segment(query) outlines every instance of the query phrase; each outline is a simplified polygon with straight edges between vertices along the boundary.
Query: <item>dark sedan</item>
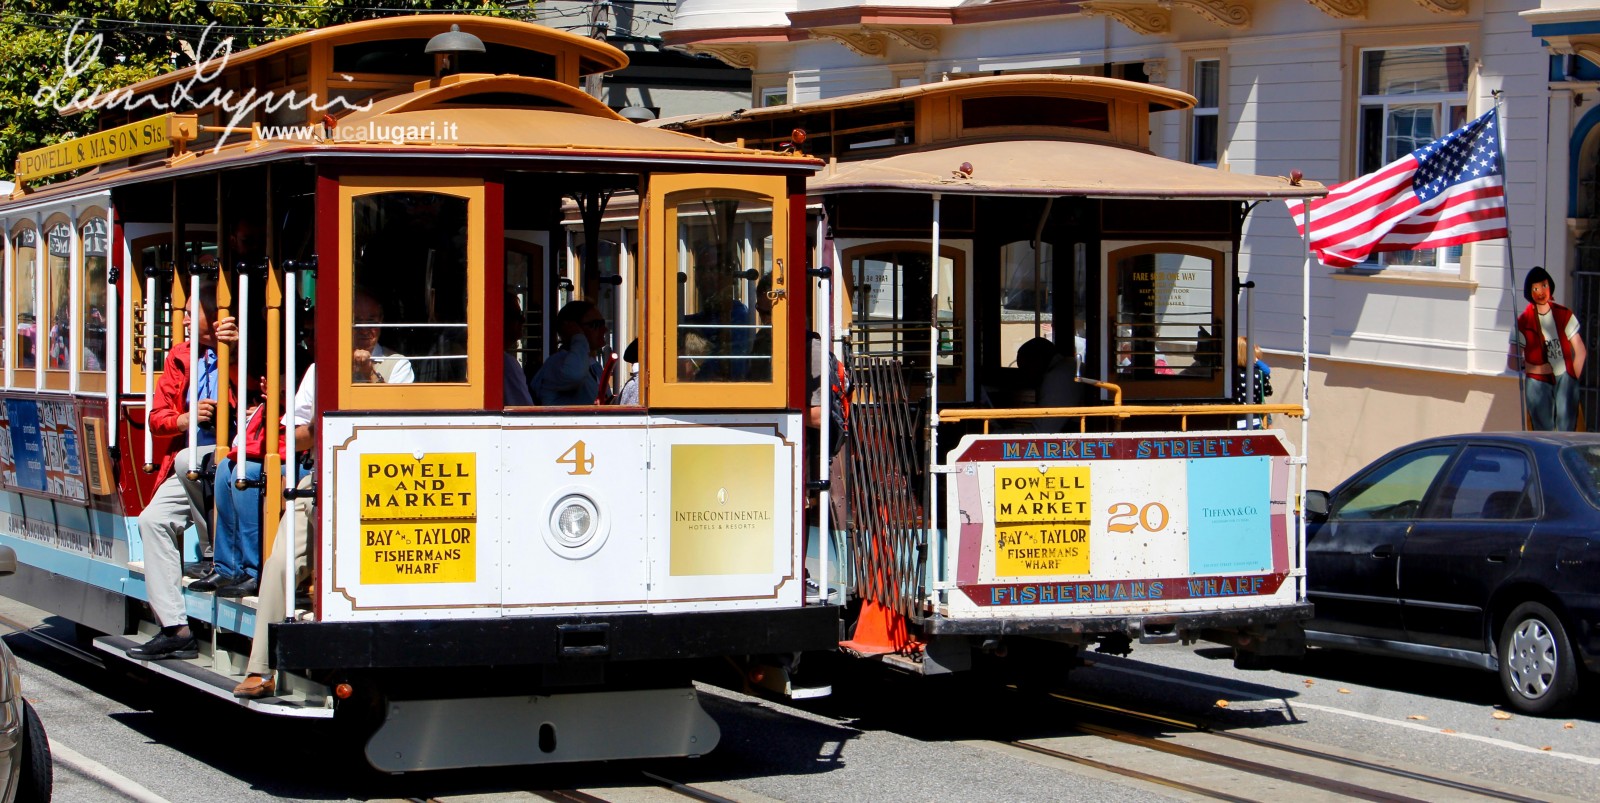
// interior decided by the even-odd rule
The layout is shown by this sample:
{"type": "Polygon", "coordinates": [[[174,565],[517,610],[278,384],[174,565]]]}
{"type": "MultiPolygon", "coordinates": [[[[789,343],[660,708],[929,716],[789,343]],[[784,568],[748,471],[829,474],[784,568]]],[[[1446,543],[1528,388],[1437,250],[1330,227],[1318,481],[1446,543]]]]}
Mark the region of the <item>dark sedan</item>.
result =
{"type": "Polygon", "coordinates": [[[1600,668],[1600,433],[1483,433],[1427,439],[1399,448],[1366,467],[1333,491],[1308,493],[1308,580],[1316,618],[1306,627],[1309,644],[1407,657],[1498,671],[1511,706],[1532,714],[1554,714],[1572,702],[1585,674],[1600,668]]]}

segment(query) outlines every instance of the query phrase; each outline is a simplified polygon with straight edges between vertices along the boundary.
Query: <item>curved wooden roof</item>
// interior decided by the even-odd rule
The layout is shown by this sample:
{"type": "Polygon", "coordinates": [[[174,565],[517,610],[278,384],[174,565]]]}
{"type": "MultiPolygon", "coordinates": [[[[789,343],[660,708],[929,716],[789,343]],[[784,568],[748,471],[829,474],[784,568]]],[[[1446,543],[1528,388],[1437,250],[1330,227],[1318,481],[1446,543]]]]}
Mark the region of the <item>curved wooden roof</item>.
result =
{"type": "MultiPolygon", "coordinates": [[[[232,54],[228,58],[226,72],[258,60],[290,51],[325,44],[333,46],[384,39],[427,38],[450,30],[450,25],[458,25],[463,32],[471,33],[484,41],[557,55],[573,55],[578,61],[578,75],[587,75],[618,70],[628,66],[627,56],[620,50],[606,43],[525,21],[475,15],[441,14],[418,15],[369,20],[308,31],[232,54]]],[[[191,66],[145,80],[121,90],[138,95],[169,86],[194,76],[200,65],[191,66]]]]}

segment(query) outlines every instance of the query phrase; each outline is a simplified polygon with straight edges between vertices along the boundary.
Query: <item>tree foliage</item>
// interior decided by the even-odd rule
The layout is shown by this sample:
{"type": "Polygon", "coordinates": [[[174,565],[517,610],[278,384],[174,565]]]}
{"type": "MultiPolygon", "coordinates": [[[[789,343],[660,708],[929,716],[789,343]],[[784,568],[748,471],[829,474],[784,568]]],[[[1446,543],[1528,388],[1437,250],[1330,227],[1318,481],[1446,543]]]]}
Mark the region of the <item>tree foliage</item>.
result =
{"type": "Polygon", "coordinates": [[[495,0],[367,0],[361,3],[338,0],[86,0],[5,0],[0,3],[0,153],[0,178],[10,178],[19,153],[96,130],[97,115],[93,112],[65,117],[49,104],[35,101],[41,88],[59,85],[63,99],[80,89],[110,90],[192,64],[196,53],[208,53],[213,43],[232,36],[234,52],[307,30],[366,19],[449,11],[501,16],[532,17],[531,2],[513,5],[495,0]],[[67,54],[80,52],[96,34],[103,38],[97,59],[83,65],[80,74],[68,76],[67,54]],[[200,49],[201,37],[213,23],[206,48],[200,49]]]}

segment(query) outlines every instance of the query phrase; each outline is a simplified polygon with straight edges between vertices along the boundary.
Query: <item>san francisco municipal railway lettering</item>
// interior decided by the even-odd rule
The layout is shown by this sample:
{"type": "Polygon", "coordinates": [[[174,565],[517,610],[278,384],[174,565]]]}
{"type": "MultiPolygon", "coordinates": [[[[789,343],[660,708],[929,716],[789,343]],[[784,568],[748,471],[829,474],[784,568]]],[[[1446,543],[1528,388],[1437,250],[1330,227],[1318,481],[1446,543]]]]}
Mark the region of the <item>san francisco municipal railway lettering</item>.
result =
{"type": "Polygon", "coordinates": [[[1088,467],[1053,467],[1042,471],[1037,468],[996,468],[995,473],[994,521],[995,573],[999,576],[1058,574],[1086,574],[1089,570],[1090,473],[1088,467]]]}
{"type": "Polygon", "coordinates": [[[442,454],[366,454],[361,457],[361,580],[363,584],[461,582],[476,581],[476,456],[473,452],[442,454]]]}

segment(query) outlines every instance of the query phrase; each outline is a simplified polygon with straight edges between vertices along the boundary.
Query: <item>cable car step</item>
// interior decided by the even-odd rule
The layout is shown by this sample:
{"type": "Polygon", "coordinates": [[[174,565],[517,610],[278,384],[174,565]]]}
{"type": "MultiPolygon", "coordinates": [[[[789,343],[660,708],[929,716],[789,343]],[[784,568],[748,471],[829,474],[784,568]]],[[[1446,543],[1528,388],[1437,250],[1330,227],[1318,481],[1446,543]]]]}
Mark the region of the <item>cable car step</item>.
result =
{"type": "Polygon", "coordinates": [[[298,696],[249,700],[234,697],[232,691],[243,677],[221,673],[201,664],[211,662],[210,656],[189,660],[172,659],[155,661],[138,660],[127,656],[127,650],[138,646],[143,642],[127,636],[104,636],[93,639],[94,646],[99,650],[200,691],[260,712],[281,716],[308,718],[332,718],[334,711],[319,698],[302,699],[298,696]]]}

